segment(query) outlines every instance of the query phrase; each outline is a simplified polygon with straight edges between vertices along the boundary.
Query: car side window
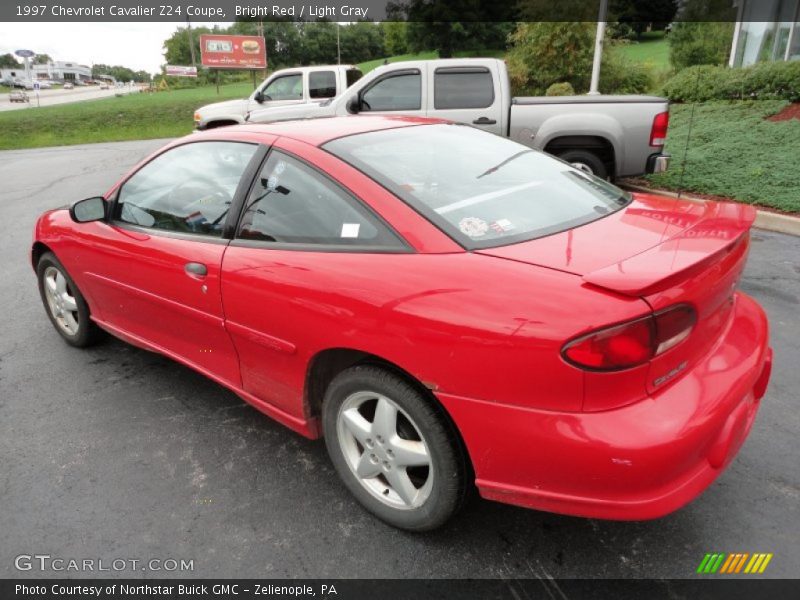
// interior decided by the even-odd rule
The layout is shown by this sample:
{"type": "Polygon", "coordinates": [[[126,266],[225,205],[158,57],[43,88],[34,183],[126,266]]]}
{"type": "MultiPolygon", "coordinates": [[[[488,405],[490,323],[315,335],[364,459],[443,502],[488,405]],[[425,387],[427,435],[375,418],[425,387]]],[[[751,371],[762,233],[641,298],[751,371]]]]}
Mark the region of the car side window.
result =
{"type": "Polygon", "coordinates": [[[386,111],[419,110],[421,106],[421,74],[417,71],[413,72],[398,73],[379,80],[365,91],[361,97],[362,111],[386,111]]]}
{"type": "Polygon", "coordinates": [[[325,176],[299,160],[273,149],[257,178],[245,206],[236,235],[238,239],[283,243],[378,247],[403,249],[403,244],[393,231],[359,201],[325,176]]]}
{"type": "Polygon", "coordinates": [[[121,187],[117,197],[114,218],[125,223],[161,230],[216,236],[220,236],[234,195],[243,173],[257,149],[257,144],[210,141],[185,144],[169,150],[152,160],[131,176],[121,187]]]}
{"type": "Polygon", "coordinates": [[[336,94],[336,75],[334,71],[315,71],[309,73],[309,94],[310,98],[333,98],[336,94]]]}
{"type": "Polygon", "coordinates": [[[294,100],[303,98],[303,89],[302,74],[298,73],[294,74],[290,74],[278,77],[269,83],[262,93],[266,100],[294,100]]]}
{"type": "Polygon", "coordinates": [[[435,109],[463,109],[486,108],[492,105],[494,101],[494,87],[489,69],[479,67],[461,68],[438,68],[434,75],[434,103],[435,109]]]}

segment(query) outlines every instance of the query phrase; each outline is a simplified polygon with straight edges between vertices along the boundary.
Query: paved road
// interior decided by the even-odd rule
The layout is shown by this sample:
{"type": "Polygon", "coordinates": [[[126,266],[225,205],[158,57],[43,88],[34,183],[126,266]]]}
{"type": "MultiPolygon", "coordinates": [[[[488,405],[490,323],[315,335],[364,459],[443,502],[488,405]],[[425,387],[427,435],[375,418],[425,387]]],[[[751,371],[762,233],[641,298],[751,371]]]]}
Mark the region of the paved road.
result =
{"type": "MultiPolygon", "coordinates": [[[[104,191],[126,168],[159,142],[127,143],[0,153],[0,206],[5,232],[0,238],[0,306],[4,307],[0,356],[0,577],[38,575],[14,571],[14,556],[38,553],[67,558],[194,559],[194,576],[495,577],[688,577],[707,551],[774,552],[768,576],[797,576],[800,569],[800,412],[797,399],[800,376],[800,239],[758,231],[742,287],[761,301],[770,314],[776,358],[773,380],[752,435],[733,465],[701,498],[677,513],[655,522],[617,523],[544,514],[474,499],[447,529],[418,536],[393,530],[364,513],[339,484],[320,442],[308,442],[257,413],[232,394],[171,361],[112,340],[85,352],[63,345],[44,315],[27,257],[32,223],[41,210],[104,191]]],[[[115,575],[142,576],[143,572],[124,571],[115,575]]]]}
{"type": "MultiPolygon", "coordinates": [[[[40,90],[38,105],[35,91],[29,90],[24,90],[30,99],[29,103],[10,102],[8,94],[0,94],[0,111],[6,111],[22,109],[48,106],[100,99],[114,96],[118,93],[132,93],[128,87],[120,88],[111,88],[107,90],[101,90],[99,86],[90,86],[82,87],[78,86],[71,90],[58,89],[40,90]]],[[[135,87],[133,91],[138,91],[135,87]]]]}

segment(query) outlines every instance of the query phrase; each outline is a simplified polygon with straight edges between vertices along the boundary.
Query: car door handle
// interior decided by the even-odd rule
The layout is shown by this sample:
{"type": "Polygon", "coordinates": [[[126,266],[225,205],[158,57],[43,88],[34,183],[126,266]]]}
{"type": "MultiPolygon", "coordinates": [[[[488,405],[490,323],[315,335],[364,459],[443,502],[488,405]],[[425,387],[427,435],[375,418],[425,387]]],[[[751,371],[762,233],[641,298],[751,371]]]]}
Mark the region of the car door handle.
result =
{"type": "Polygon", "coordinates": [[[199,277],[203,277],[207,275],[208,271],[206,265],[200,263],[194,262],[186,263],[184,268],[186,273],[190,276],[199,277]]]}
{"type": "Polygon", "coordinates": [[[492,125],[496,124],[496,120],[494,119],[490,119],[484,116],[474,120],[473,121],[472,123],[478,125],[492,125]]]}

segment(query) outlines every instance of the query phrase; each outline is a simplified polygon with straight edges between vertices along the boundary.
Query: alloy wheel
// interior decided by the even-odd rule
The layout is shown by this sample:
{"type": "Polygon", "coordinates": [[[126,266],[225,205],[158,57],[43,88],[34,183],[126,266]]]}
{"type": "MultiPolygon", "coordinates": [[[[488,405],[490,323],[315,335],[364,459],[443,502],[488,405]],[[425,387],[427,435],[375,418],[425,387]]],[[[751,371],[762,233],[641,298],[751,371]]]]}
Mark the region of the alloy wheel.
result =
{"type": "Polygon", "coordinates": [[[391,398],[375,392],[361,391],[352,394],[345,399],[338,413],[337,424],[339,444],[348,466],[358,481],[370,494],[389,507],[404,510],[417,508],[426,502],[433,488],[434,470],[429,447],[413,420],[391,398]]]}
{"type": "Polygon", "coordinates": [[[67,335],[74,336],[78,333],[80,326],[77,301],[64,274],[57,267],[49,265],[44,272],[44,290],[49,310],[57,326],[67,335]]]}

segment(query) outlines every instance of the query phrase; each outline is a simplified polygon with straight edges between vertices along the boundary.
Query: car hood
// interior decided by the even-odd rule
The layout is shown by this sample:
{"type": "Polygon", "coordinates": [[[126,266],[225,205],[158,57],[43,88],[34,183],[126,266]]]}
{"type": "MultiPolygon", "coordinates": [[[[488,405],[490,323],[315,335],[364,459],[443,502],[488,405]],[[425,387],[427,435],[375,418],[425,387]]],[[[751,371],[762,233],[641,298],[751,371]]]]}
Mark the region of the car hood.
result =
{"type": "Polygon", "coordinates": [[[335,109],[332,104],[322,105],[318,103],[307,103],[287,106],[270,107],[254,110],[248,116],[247,121],[253,123],[262,123],[305,118],[312,118],[326,116],[331,116],[335,114],[335,109]]]}
{"type": "Polygon", "coordinates": [[[637,295],[672,276],[701,262],[731,244],[751,227],[756,212],[750,207],[738,204],[710,202],[700,203],[646,194],[636,194],[628,206],[603,218],[569,230],[534,240],[502,247],[478,250],[483,254],[554,269],[580,276],[587,282],[622,293],[637,295]]]}
{"type": "Polygon", "coordinates": [[[247,109],[248,99],[234,99],[236,100],[231,100],[219,102],[203,106],[197,112],[204,114],[212,114],[218,112],[243,112],[247,109]]]}

